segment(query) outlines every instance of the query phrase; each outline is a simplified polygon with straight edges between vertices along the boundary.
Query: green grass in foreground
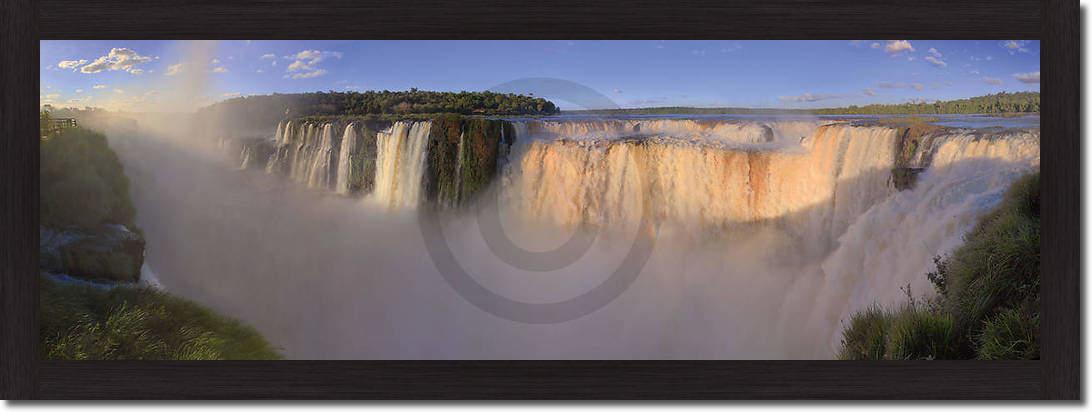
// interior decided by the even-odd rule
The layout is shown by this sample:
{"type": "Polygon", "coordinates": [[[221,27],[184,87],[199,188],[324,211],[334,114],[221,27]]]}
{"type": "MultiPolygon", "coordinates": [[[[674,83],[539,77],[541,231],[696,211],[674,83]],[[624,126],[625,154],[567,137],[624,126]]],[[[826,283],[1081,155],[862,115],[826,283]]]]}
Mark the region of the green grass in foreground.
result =
{"type": "Polygon", "coordinates": [[[925,302],[913,300],[895,310],[874,306],[853,315],[843,335],[839,358],[851,360],[904,359],[1038,359],[1040,258],[1039,173],[1033,173],[1013,183],[1001,205],[980,219],[979,223],[965,238],[965,243],[946,257],[937,258],[937,270],[927,275],[938,292],[938,297],[925,302]]]}
{"type": "Polygon", "coordinates": [[[40,295],[40,356],[45,359],[72,360],[239,360],[281,359],[276,350],[254,329],[239,322],[219,315],[193,302],[148,288],[121,286],[106,290],[87,285],[62,283],[42,276],[40,295]]]}

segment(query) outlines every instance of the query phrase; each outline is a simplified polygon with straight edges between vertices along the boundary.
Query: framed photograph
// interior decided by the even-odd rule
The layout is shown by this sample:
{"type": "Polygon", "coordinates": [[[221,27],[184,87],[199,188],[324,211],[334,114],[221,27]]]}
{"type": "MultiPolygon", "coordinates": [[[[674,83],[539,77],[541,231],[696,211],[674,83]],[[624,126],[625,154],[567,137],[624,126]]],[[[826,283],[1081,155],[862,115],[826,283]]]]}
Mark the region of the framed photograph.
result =
{"type": "Polygon", "coordinates": [[[1080,188],[1077,1],[810,1],[508,4],[494,2],[180,1],[171,5],[117,1],[11,0],[1,5],[0,148],[3,187],[0,268],[0,388],[12,399],[1080,399],[1080,188]]]}

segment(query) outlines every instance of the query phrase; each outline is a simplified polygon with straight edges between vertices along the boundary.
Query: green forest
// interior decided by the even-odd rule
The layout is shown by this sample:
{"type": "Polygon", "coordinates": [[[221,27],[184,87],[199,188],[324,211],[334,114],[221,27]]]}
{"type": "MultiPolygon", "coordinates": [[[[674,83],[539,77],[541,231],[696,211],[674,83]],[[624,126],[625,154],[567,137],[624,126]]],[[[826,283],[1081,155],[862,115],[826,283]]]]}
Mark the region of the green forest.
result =
{"type": "Polygon", "coordinates": [[[812,110],[817,114],[988,114],[1011,113],[1040,113],[1040,92],[1022,92],[1012,93],[1002,92],[996,94],[949,101],[939,101],[931,103],[909,103],[899,104],[855,106],[812,110]]]}
{"type": "Polygon", "coordinates": [[[509,115],[530,116],[551,115],[559,113],[557,105],[543,98],[523,95],[488,92],[446,92],[424,91],[413,88],[407,91],[321,92],[248,96],[233,98],[204,107],[197,112],[198,117],[215,121],[228,126],[247,128],[265,127],[286,118],[297,118],[317,116],[419,117],[423,115],[452,114],[494,116],[509,115]]]}

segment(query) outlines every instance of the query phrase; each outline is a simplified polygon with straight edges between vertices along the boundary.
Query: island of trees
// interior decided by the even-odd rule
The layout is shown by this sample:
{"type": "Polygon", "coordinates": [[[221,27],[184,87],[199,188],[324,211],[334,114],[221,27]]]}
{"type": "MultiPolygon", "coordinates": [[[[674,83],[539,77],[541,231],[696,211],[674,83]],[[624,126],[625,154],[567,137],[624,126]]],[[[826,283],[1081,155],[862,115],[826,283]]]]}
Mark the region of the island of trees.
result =
{"type": "Polygon", "coordinates": [[[446,92],[424,91],[414,88],[407,91],[319,92],[249,96],[233,98],[200,109],[197,114],[199,118],[212,119],[230,127],[253,128],[264,127],[286,118],[321,117],[348,117],[393,118],[427,117],[442,114],[493,116],[539,116],[556,114],[561,112],[555,104],[543,98],[524,95],[485,91],[477,92],[446,92]]]}

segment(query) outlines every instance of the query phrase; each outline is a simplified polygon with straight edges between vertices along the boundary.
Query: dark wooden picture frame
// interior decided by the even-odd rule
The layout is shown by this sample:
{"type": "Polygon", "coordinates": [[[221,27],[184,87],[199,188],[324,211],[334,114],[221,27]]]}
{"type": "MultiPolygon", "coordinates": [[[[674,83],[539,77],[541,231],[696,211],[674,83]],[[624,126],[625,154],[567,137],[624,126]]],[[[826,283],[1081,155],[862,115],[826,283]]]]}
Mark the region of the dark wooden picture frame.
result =
{"type": "Polygon", "coordinates": [[[1080,399],[1080,250],[1081,210],[1079,110],[1079,13],[1077,0],[777,0],[755,1],[684,0],[671,2],[545,1],[525,3],[479,0],[446,3],[418,0],[389,1],[181,0],[133,1],[111,0],[5,0],[0,3],[0,291],[0,392],[5,399],[269,399],[790,399],[813,398],[856,399],[1080,399]],[[57,362],[38,359],[38,279],[39,163],[36,133],[39,39],[245,39],[249,38],[320,39],[836,39],[897,37],[915,39],[1041,39],[1042,92],[1041,141],[1043,196],[1041,361],[408,361],[221,361],[217,362],[113,361],[57,362]]]}

